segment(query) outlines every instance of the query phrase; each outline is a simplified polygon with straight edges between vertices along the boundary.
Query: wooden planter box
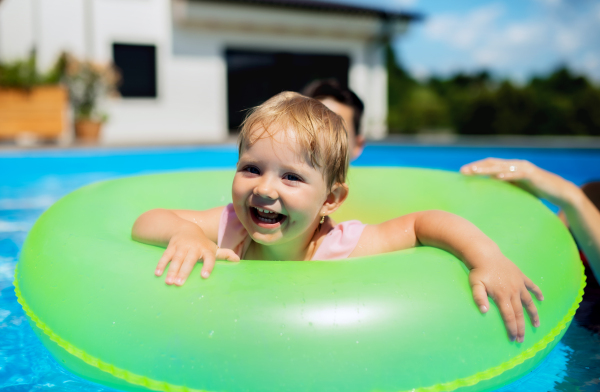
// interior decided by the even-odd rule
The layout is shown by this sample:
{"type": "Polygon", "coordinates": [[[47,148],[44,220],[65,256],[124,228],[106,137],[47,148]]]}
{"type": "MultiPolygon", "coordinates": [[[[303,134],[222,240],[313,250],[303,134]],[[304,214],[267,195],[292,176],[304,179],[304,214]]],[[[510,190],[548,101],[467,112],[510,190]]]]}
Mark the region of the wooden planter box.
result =
{"type": "Polygon", "coordinates": [[[57,139],[68,129],[68,92],[63,86],[40,86],[28,91],[17,89],[8,89],[0,88],[0,139],[13,139],[22,134],[29,136],[34,136],[41,139],[57,139]]]}

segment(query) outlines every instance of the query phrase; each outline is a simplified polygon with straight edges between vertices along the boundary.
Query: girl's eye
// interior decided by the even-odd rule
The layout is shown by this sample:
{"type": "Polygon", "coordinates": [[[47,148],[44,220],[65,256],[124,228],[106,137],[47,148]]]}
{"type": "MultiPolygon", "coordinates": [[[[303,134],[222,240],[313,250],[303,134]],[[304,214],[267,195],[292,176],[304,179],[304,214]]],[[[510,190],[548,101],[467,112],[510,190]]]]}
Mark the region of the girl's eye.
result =
{"type": "Polygon", "coordinates": [[[289,180],[287,181],[298,182],[303,180],[298,176],[294,174],[286,174],[284,177],[284,179],[289,180]]]}
{"type": "Polygon", "coordinates": [[[258,168],[251,166],[247,166],[249,167],[244,168],[244,171],[248,172],[252,174],[260,174],[260,170],[259,172],[258,168]]]}

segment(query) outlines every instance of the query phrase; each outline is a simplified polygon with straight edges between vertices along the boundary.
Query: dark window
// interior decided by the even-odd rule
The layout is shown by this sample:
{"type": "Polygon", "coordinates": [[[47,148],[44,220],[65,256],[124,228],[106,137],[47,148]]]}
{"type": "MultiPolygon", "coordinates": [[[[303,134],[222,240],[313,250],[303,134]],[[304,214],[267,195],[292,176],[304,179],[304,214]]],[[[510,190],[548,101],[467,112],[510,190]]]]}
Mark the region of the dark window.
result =
{"type": "Polygon", "coordinates": [[[349,57],[342,55],[303,54],[259,51],[235,50],[231,49],[226,51],[226,56],[228,76],[228,118],[230,130],[236,131],[246,115],[246,110],[260,104],[274,95],[282,91],[300,91],[309,83],[317,79],[334,78],[343,86],[348,86],[349,57]]]}
{"type": "Polygon", "coordinates": [[[157,96],[156,79],[156,47],[153,45],[141,45],[113,43],[113,60],[121,75],[121,80],[119,90],[122,97],[149,97],[153,98],[157,96]]]}

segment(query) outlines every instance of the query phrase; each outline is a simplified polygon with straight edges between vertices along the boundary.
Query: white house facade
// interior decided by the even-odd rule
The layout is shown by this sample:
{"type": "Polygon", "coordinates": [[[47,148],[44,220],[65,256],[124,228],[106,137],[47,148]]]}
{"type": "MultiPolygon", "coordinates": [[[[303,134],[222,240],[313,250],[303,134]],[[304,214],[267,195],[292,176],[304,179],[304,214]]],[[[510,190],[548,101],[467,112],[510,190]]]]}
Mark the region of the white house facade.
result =
{"type": "Polygon", "coordinates": [[[314,67],[320,61],[324,64],[331,59],[348,65],[340,71],[345,81],[365,102],[363,130],[370,139],[386,136],[387,86],[383,41],[391,35],[402,34],[415,15],[313,1],[120,0],[2,0],[0,4],[0,61],[10,61],[28,56],[32,48],[36,49],[38,66],[43,69],[51,66],[61,51],[69,51],[78,57],[100,62],[114,62],[123,67],[125,80],[121,97],[108,99],[103,105],[110,118],[103,132],[103,142],[110,144],[135,143],[181,143],[220,142],[226,140],[233,128],[231,112],[235,94],[251,94],[253,91],[239,91],[230,86],[236,67],[275,67],[280,78],[286,76],[286,62],[269,65],[275,54],[286,53],[299,60],[291,72],[302,73],[303,61],[314,67]],[[255,64],[245,65],[240,59],[252,58],[255,64]]]}

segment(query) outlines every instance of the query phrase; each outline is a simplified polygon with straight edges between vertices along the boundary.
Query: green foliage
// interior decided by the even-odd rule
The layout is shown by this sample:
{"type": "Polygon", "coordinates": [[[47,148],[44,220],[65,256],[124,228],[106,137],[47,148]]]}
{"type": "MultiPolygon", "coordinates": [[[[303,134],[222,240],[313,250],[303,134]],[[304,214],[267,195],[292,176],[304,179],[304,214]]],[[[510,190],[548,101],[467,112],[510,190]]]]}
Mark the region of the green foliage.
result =
{"type": "Polygon", "coordinates": [[[65,66],[65,59],[62,55],[48,73],[40,73],[37,69],[36,53],[33,50],[27,59],[15,61],[11,63],[0,63],[0,87],[22,89],[29,90],[35,86],[59,84],[65,66]]]}
{"type": "Polygon", "coordinates": [[[486,71],[474,75],[458,74],[446,79],[433,77],[424,82],[416,81],[399,66],[392,50],[388,49],[389,112],[388,125],[391,133],[414,133],[442,129],[452,129],[456,133],[474,135],[600,135],[600,86],[596,86],[584,77],[575,75],[563,67],[544,77],[533,78],[521,87],[507,81],[494,81],[486,71]]]}
{"type": "Polygon", "coordinates": [[[117,95],[117,87],[120,77],[115,68],[110,64],[101,64],[86,60],[82,61],[69,54],[63,54],[62,69],[60,76],[61,81],[67,88],[69,92],[69,97],[77,120],[91,120],[103,122],[107,120],[107,115],[103,112],[99,110],[99,105],[102,99],[111,95],[117,95]]]}

